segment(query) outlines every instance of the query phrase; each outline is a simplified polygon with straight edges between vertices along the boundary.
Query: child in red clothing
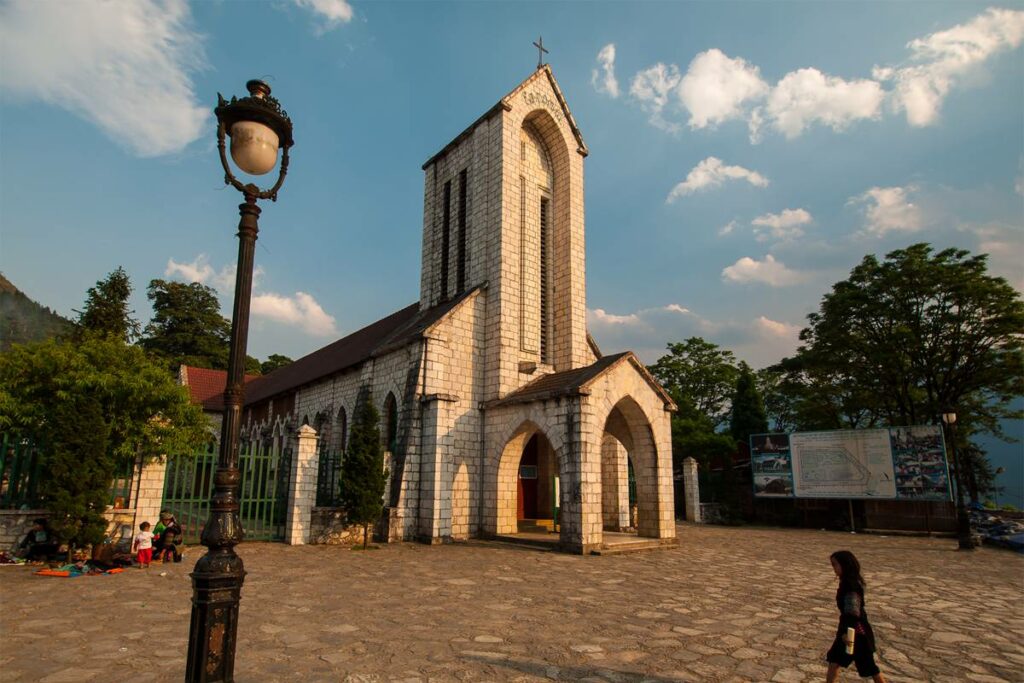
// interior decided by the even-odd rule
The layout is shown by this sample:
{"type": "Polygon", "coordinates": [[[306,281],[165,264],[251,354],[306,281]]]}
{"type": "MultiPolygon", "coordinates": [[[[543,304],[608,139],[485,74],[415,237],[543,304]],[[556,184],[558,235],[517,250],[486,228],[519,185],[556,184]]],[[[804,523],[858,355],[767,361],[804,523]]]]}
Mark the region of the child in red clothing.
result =
{"type": "Polygon", "coordinates": [[[141,568],[149,568],[152,558],[153,533],[149,531],[151,525],[147,522],[140,523],[140,532],[134,537],[132,547],[132,552],[137,554],[137,560],[141,568]]]}

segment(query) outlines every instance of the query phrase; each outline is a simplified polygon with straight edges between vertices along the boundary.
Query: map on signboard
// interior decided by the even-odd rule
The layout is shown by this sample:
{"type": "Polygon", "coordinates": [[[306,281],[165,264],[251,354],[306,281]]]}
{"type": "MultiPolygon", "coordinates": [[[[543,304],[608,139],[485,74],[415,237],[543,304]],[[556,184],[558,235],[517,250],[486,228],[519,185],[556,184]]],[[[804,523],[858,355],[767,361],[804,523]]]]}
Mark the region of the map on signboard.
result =
{"type": "Polygon", "coordinates": [[[795,496],[805,498],[895,498],[897,492],[890,443],[889,430],[885,429],[798,433],[791,434],[789,442],[795,496]]]}

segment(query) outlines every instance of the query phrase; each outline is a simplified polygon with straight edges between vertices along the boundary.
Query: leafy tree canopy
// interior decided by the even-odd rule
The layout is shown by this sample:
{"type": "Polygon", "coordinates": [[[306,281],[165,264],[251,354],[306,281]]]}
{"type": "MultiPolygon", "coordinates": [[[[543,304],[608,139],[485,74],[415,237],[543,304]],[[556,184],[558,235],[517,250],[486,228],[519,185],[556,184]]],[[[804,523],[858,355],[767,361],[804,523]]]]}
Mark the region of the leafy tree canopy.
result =
{"type": "Polygon", "coordinates": [[[831,411],[854,422],[853,426],[939,423],[942,412],[955,409],[966,433],[988,432],[1003,437],[998,420],[1022,416],[1011,408],[1011,401],[1024,392],[1021,331],[1024,327],[1024,305],[1018,292],[1003,279],[987,274],[987,256],[950,248],[935,253],[930,245],[922,243],[889,253],[882,262],[870,254],[823,298],[819,311],[809,316],[809,326],[800,333],[804,345],[795,358],[782,364],[814,401],[832,393],[831,411]]]}
{"type": "Polygon", "coordinates": [[[737,370],[733,353],[699,337],[692,337],[684,342],[668,344],[669,353],[661,357],[649,370],[680,407],[688,403],[698,412],[710,419],[715,427],[719,426],[727,416],[726,405],[733,391],[737,375],[737,370]]]}
{"type": "Polygon", "coordinates": [[[95,286],[88,289],[86,301],[77,321],[80,331],[112,337],[130,343],[140,335],[140,323],[132,317],[134,312],[129,307],[128,300],[133,290],[129,277],[123,268],[119,266],[116,270],[110,273],[106,279],[98,281],[95,286]]]}
{"type": "Polygon", "coordinates": [[[261,374],[268,374],[293,362],[293,359],[287,356],[279,354],[271,354],[260,366],[261,374]]]}
{"type": "Polygon", "coordinates": [[[77,343],[50,341],[16,347],[0,356],[0,430],[14,430],[44,445],[48,443],[55,428],[63,423],[69,410],[80,410],[84,402],[98,407],[100,429],[108,434],[107,452],[119,463],[132,461],[137,455],[150,458],[172,452],[185,452],[203,443],[206,437],[206,422],[200,409],[190,403],[186,389],[178,385],[166,369],[152,362],[141,349],[111,338],[88,337],[77,343]]]}
{"type": "Polygon", "coordinates": [[[156,279],[150,282],[147,295],[153,306],[153,318],[147,326],[141,343],[147,350],[161,358],[173,369],[182,364],[215,369],[226,369],[227,365],[230,331],[230,322],[221,315],[219,302],[215,290],[199,283],[187,284],[156,279]]]}

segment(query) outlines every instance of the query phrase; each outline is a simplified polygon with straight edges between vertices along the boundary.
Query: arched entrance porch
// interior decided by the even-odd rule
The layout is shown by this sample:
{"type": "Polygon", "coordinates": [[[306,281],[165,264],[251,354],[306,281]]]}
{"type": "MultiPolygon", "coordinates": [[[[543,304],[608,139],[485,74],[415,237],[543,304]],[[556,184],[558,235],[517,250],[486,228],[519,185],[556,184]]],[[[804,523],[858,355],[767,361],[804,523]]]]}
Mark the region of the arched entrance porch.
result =
{"type": "Polygon", "coordinates": [[[516,430],[515,434],[507,441],[501,456],[498,475],[498,511],[496,532],[500,535],[523,533],[559,533],[558,519],[561,493],[559,460],[557,451],[543,431],[534,423],[526,422],[516,430]]]}
{"type": "Polygon", "coordinates": [[[607,532],[622,532],[657,538],[662,536],[659,512],[662,493],[658,485],[658,458],[651,426],[644,412],[633,398],[626,396],[614,405],[605,421],[601,444],[601,497],[602,529],[607,532]]]}

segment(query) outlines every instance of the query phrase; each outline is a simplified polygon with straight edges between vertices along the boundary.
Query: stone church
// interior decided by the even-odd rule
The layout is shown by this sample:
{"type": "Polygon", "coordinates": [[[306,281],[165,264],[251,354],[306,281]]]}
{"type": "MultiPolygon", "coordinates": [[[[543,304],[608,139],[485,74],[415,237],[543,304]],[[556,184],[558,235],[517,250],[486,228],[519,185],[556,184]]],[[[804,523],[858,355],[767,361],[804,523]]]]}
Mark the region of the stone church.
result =
{"type": "Polygon", "coordinates": [[[604,532],[635,529],[639,536],[671,542],[675,535],[670,420],[673,402],[632,352],[603,355],[586,329],[584,161],[589,151],[549,66],[543,65],[425,163],[421,287],[419,301],[247,385],[244,425],[250,438],[276,439],[306,423],[317,431],[322,444],[343,452],[357,395],[366,386],[381,414],[389,479],[383,528],[389,540],[418,540],[430,543],[544,530],[557,531],[559,549],[583,554],[601,546],[604,532]]]}

